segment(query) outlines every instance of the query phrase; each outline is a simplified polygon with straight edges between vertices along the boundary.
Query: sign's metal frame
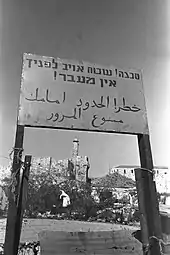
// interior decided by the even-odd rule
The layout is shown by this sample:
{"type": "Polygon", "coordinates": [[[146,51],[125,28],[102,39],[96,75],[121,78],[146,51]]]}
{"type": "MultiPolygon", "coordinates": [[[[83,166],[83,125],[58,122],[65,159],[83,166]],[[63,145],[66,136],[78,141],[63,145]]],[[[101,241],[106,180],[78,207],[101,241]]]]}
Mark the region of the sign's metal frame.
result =
{"type": "MultiPolygon", "coordinates": [[[[151,237],[154,236],[159,240],[162,236],[161,225],[159,211],[155,182],[154,182],[152,173],[153,169],[153,164],[151,148],[150,144],[149,133],[131,133],[138,136],[138,143],[141,165],[141,169],[135,170],[136,184],[138,193],[138,197],[139,207],[141,215],[140,219],[143,248],[149,247],[151,237]],[[147,169],[150,171],[143,171],[147,169]]],[[[13,162],[12,171],[12,176],[16,177],[15,195],[11,189],[9,191],[9,205],[6,228],[5,243],[4,249],[5,255],[17,255],[17,251],[16,242],[19,242],[17,233],[18,233],[17,227],[18,227],[17,222],[21,222],[22,218],[18,211],[21,211],[22,203],[20,203],[18,208],[19,187],[20,181],[19,176],[21,164],[20,158],[22,157],[23,142],[24,136],[24,131],[25,127],[32,127],[32,125],[20,125],[17,120],[16,136],[15,139],[15,145],[13,162]]],[[[150,253],[152,255],[161,255],[161,251],[159,242],[157,242],[154,247],[151,248],[150,253]]],[[[106,131],[109,133],[116,133],[113,131],[106,131]]],[[[98,132],[103,132],[102,130],[98,130],[98,132]]],[[[85,128],[84,131],[88,131],[85,128]]],[[[43,126],[40,127],[43,128],[43,126]]]]}

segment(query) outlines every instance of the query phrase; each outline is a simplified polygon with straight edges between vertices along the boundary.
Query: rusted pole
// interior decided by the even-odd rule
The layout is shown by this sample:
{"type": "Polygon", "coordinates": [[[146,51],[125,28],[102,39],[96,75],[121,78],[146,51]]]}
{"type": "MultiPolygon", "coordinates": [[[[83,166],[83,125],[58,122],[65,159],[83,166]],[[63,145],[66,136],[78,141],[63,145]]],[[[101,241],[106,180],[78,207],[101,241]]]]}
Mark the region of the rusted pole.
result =
{"type": "Polygon", "coordinates": [[[26,155],[25,158],[23,171],[20,188],[18,205],[17,214],[17,216],[15,228],[16,231],[14,239],[14,255],[16,255],[18,254],[18,250],[20,239],[21,230],[22,226],[22,223],[24,211],[26,207],[27,198],[28,186],[29,175],[31,162],[31,157],[30,155],[26,155]]]}
{"type": "Polygon", "coordinates": [[[153,179],[153,163],[151,149],[150,144],[149,135],[143,135],[138,135],[139,155],[140,153],[141,168],[135,169],[135,175],[138,195],[139,207],[141,217],[140,218],[143,247],[149,248],[149,253],[147,254],[154,255],[161,255],[161,247],[159,242],[155,242],[154,246],[151,244],[154,236],[158,241],[162,238],[161,222],[159,212],[159,206],[157,197],[156,186],[155,182],[153,179]]]}
{"type": "Polygon", "coordinates": [[[8,195],[9,203],[7,219],[6,228],[5,238],[4,251],[4,255],[14,255],[14,244],[16,229],[15,230],[16,225],[17,213],[18,197],[19,193],[20,181],[20,170],[22,163],[21,159],[22,155],[23,146],[24,132],[24,126],[20,125],[17,125],[15,141],[14,154],[12,167],[11,180],[11,184],[9,188],[9,197],[8,195]]]}

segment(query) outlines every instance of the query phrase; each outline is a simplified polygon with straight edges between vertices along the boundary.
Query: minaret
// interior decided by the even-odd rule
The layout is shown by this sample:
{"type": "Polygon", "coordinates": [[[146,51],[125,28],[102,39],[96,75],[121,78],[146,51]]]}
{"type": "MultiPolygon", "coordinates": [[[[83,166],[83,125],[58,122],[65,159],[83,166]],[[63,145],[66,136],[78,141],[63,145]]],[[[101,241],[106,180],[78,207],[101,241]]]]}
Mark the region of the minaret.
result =
{"type": "Polygon", "coordinates": [[[77,158],[79,154],[79,140],[76,138],[74,138],[73,143],[72,159],[72,160],[74,167],[74,173],[76,179],[77,173],[77,158]]]}
{"type": "Polygon", "coordinates": [[[77,157],[79,153],[79,141],[76,137],[73,141],[73,146],[72,157],[73,159],[77,158],[77,157]]]}

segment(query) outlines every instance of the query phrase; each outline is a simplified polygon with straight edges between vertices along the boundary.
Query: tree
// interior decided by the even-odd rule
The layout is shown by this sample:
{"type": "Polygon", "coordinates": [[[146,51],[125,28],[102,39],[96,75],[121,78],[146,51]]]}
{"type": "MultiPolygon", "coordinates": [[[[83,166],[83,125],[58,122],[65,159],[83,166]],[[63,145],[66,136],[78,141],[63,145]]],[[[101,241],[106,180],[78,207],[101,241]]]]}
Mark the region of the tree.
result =
{"type": "MultiPolygon", "coordinates": [[[[25,216],[31,217],[36,216],[40,213],[42,214],[48,211],[54,214],[61,212],[67,212],[67,215],[71,215],[71,213],[77,213],[77,218],[82,219],[87,219],[93,214],[94,216],[95,212],[96,204],[94,200],[91,195],[91,190],[90,185],[83,182],[74,180],[74,176],[67,175],[68,171],[68,162],[60,162],[53,165],[53,163],[49,164],[48,160],[43,159],[43,161],[42,162],[40,159],[32,161],[32,165],[30,169],[30,172],[28,184],[28,193],[25,214],[25,216]],[[64,190],[70,197],[71,203],[66,209],[62,208],[62,202],[60,198],[59,199],[61,190],[64,190]]],[[[7,190],[11,181],[10,178],[4,178],[4,186],[7,190]]],[[[69,167],[73,168],[70,160],[69,167]]]]}
{"type": "Polygon", "coordinates": [[[55,184],[54,180],[51,176],[48,171],[36,172],[32,171],[30,174],[28,188],[28,196],[26,206],[26,213],[29,217],[38,213],[44,213],[47,211],[51,211],[53,207],[53,205],[57,205],[57,201],[59,200],[59,189],[58,185],[55,184]]]}
{"type": "Polygon", "coordinates": [[[59,187],[65,191],[69,196],[71,200],[71,204],[68,208],[70,214],[73,212],[78,212],[81,219],[87,220],[90,216],[93,216],[96,212],[97,210],[96,203],[91,195],[91,189],[89,185],[83,182],[74,180],[66,180],[66,181],[60,184],[59,187]]]}
{"type": "Polygon", "coordinates": [[[107,199],[112,198],[112,192],[108,189],[103,189],[105,190],[101,191],[99,197],[101,202],[103,202],[107,199]]]}

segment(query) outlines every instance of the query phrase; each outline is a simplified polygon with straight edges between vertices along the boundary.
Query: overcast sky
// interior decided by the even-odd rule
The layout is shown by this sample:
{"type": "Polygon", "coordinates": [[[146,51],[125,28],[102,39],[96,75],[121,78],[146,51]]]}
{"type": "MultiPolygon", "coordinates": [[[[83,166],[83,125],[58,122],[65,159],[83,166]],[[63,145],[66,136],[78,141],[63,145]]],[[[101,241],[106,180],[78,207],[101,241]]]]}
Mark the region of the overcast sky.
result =
{"type": "MultiPolygon", "coordinates": [[[[0,55],[0,82],[1,86],[0,101],[0,133],[1,137],[0,152],[0,164],[6,164],[10,161],[2,157],[8,157],[9,153],[14,145],[20,86],[22,59],[22,53],[27,52],[39,55],[50,56],[69,59],[82,60],[103,65],[112,65],[124,68],[128,67],[142,70],[147,112],[154,165],[161,166],[170,166],[170,137],[169,133],[170,119],[170,76],[170,0],[150,0],[66,0],[1,0],[0,5],[0,55]]],[[[24,154],[30,154],[34,156],[50,156],[59,159],[70,157],[73,137],[77,136],[80,140],[80,154],[89,156],[91,165],[91,175],[104,175],[110,167],[122,164],[139,165],[139,156],[136,136],[113,134],[101,134],[52,130],[26,129],[24,143],[24,154]]]]}

